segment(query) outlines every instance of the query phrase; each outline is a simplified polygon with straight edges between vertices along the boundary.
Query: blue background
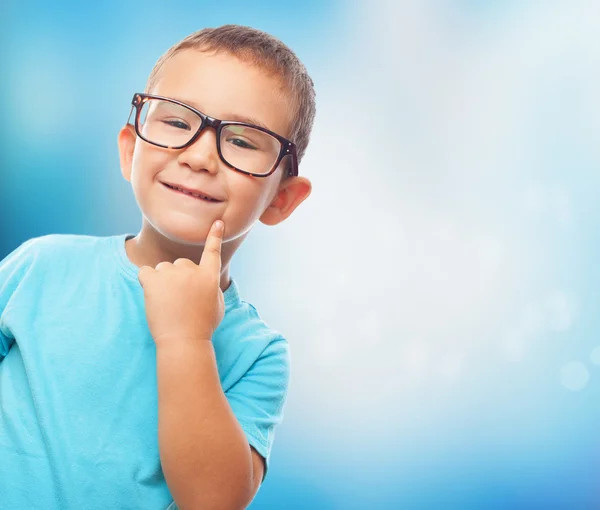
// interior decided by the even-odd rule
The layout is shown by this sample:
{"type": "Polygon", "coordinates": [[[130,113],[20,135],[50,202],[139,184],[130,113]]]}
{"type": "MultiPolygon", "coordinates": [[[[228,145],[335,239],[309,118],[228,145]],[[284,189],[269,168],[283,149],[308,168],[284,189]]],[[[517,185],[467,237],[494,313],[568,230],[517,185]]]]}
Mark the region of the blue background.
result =
{"type": "Polygon", "coordinates": [[[286,223],[273,229],[258,225],[240,251],[232,269],[245,298],[257,305],[266,321],[285,333],[292,346],[293,374],[284,423],[277,430],[271,470],[251,509],[599,509],[600,440],[598,434],[600,387],[599,282],[598,256],[600,161],[600,6],[593,2],[394,1],[226,2],[53,2],[4,0],[0,9],[0,258],[30,237],[51,233],[112,234],[137,231],[141,220],[129,186],[120,175],[116,141],[118,131],[127,119],[132,92],[141,91],[156,59],[174,43],[199,28],[227,23],[248,24],[275,34],[297,52],[317,84],[318,115],[312,140],[299,171],[313,180],[314,194],[286,223]]]}

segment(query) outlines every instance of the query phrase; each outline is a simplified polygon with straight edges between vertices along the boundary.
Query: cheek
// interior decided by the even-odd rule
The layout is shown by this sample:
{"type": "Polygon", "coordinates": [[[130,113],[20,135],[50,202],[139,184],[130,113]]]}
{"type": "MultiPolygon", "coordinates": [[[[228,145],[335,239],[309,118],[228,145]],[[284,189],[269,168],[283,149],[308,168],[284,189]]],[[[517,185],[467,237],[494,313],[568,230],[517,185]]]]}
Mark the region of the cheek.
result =
{"type": "Polygon", "coordinates": [[[132,161],[131,184],[133,193],[137,203],[141,210],[145,213],[149,213],[148,208],[148,199],[155,172],[153,168],[154,160],[146,155],[142,152],[134,155],[132,161]]]}
{"type": "Polygon", "coordinates": [[[245,186],[241,185],[236,187],[236,202],[248,212],[252,211],[254,212],[254,216],[259,217],[270,202],[270,198],[272,193],[271,188],[268,183],[254,182],[249,183],[245,183],[245,186]]]}
{"type": "Polygon", "coordinates": [[[240,190],[249,200],[266,200],[278,187],[279,178],[277,172],[267,177],[253,177],[241,173],[235,172],[230,179],[230,186],[240,190]]]}
{"type": "Polygon", "coordinates": [[[144,150],[138,150],[134,152],[132,160],[132,185],[139,190],[150,183],[158,172],[166,166],[168,157],[164,154],[160,152],[144,150]]]}

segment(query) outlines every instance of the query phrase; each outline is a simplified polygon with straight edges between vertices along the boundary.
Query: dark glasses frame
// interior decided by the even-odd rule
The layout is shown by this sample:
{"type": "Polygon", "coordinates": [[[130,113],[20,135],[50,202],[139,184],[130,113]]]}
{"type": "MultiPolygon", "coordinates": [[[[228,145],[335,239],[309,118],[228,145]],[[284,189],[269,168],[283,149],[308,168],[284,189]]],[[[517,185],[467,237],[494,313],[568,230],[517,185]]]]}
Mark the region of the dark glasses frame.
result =
{"type": "Polygon", "coordinates": [[[268,177],[275,171],[284,157],[290,156],[291,162],[288,168],[288,176],[293,177],[298,175],[298,170],[297,149],[294,143],[272,131],[252,124],[242,122],[221,120],[209,116],[189,105],[171,98],[161,96],[139,93],[135,93],[132,99],[132,108],[127,123],[130,123],[131,114],[135,108],[136,112],[134,125],[137,136],[146,142],[159,147],[168,149],[179,150],[189,147],[195,142],[206,127],[214,128],[216,132],[217,151],[222,162],[232,169],[242,173],[256,177],[268,177]],[[235,167],[225,160],[221,151],[221,130],[225,127],[230,125],[245,126],[261,131],[270,135],[279,141],[281,146],[279,154],[273,166],[268,173],[262,174],[251,173],[235,167]],[[186,144],[179,146],[169,146],[156,143],[149,140],[143,136],[139,127],[139,120],[143,105],[150,99],[156,99],[172,103],[178,105],[187,109],[198,115],[201,119],[201,123],[197,131],[186,144]]]}

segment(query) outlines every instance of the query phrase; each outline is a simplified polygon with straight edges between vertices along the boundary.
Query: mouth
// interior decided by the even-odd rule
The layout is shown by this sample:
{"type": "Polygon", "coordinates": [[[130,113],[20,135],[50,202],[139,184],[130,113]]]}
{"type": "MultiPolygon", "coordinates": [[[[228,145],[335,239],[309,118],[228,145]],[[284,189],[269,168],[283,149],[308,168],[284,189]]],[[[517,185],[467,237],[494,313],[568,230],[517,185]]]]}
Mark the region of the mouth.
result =
{"type": "Polygon", "coordinates": [[[177,185],[164,182],[161,182],[162,185],[171,190],[193,198],[205,201],[215,203],[219,203],[223,201],[220,200],[204,193],[204,192],[187,188],[177,185]]]}

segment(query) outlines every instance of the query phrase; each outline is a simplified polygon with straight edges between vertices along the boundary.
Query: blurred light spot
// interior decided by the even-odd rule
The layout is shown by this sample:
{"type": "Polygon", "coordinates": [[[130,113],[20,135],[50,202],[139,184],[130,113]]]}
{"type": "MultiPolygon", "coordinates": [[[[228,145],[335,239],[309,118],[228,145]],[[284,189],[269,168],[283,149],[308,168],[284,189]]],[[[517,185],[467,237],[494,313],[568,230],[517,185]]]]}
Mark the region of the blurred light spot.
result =
{"type": "Polygon", "coordinates": [[[526,349],[525,340],[523,333],[516,331],[507,334],[504,344],[504,350],[507,360],[515,363],[523,361],[525,354],[526,349]]]}
{"type": "Polygon", "coordinates": [[[524,191],[524,202],[525,210],[535,216],[541,214],[543,208],[544,202],[543,196],[541,190],[537,188],[530,187],[524,191]]]}
{"type": "Polygon", "coordinates": [[[352,336],[356,341],[354,345],[357,343],[363,347],[367,352],[378,346],[382,343],[384,333],[382,327],[383,323],[383,319],[382,315],[373,310],[367,310],[364,317],[358,320],[357,321],[353,330],[349,336],[349,340],[352,336]]]}
{"type": "Polygon", "coordinates": [[[442,359],[439,369],[440,376],[445,380],[450,382],[455,381],[459,379],[461,375],[463,367],[463,360],[462,356],[458,355],[450,355],[442,359]]]}
{"type": "Polygon", "coordinates": [[[317,363],[323,366],[334,366],[338,365],[341,351],[338,336],[333,328],[327,328],[318,336],[317,341],[314,346],[317,363]]]}
{"type": "Polygon", "coordinates": [[[549,327],[555,331],[565,331],[569,329],[572,323],[572,308],[565,295],[559,291],[555,291],[548,295],[546,301],[547,309],[549,313],[549,327]]]}
{"type": "Polygon", "coordinates": [[[455,224],[451,221],[442,219],[438,219],[438,223],[435,228],[432,234],[433,239],[444,242],[448,242],[456,240],[457,236],[457,230],[455,224]]]}
{"type": "Polygon", "coordinates": [[[563,189],[548,189],[530,188],[524,191],[524,204],[526,212],[530,213],[533,217],[541,217],[545,220],[549,218],[555,220],[561,227],[567,227],[571,225],[573,221],[573,210],[571,198],[563,189]]]}
{"type": "Polygon", "coordinates": [[[430,347],[426,344],[424,340],[419,339],[411,341],[407,344],[401,347],[400,352],[400,365],[403,372],[407,379],[414,381],[422,379],[429,371],[427,370],[430,357],[430,347]]]}
{"type": "Polygon", "coordinates": [[[477,251],[479,256],[480,261],[486,270],[496,270],[500,267],[505,255],[505,248],[503,243],[499,240],[490,236],[486,236],[478,241],[477,251]]]}
{"type": "Polygon", "coordinates": [[[593,364],[600,366],[600,346],[597,346],[597,347],[593,349],[591,353],[590,358],[593,364]]]}
{"type": "Polygon", "coordinates": [[[560,380],[562,385],[567,389],[571,391],[582,391],[588,384],[590,379],[590,375],[585,365],[581,362],[569,362],[562,367],[560,373],[560,380]]]}
{"type": "Polygon", "coordinates": [[[334,273],[332,278],[336,286],[341,287],[348,287],[351,282],[351,278],[352,272],[348,266],[347,268],[344,264],[340,263],[338,267],[334,273]]]}
{"type": "Polygon", "coordinates": [[[540,305],[534,302],[529,302],[525,307],[522,319],[522,326],[523,330],[529,333],[536,333],[542,331],[545,326],[545,319],[544,312],[540,305]]]}
{"type": "Polygon", "coordinates": [[[561,190],[556,192],[553,198],[554,213],[559,224],[564,227],[569,226],[572,222],[572,210],[570,197],[563,191],[561,190]]]}

